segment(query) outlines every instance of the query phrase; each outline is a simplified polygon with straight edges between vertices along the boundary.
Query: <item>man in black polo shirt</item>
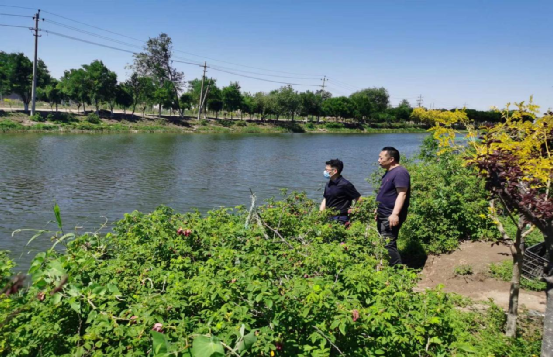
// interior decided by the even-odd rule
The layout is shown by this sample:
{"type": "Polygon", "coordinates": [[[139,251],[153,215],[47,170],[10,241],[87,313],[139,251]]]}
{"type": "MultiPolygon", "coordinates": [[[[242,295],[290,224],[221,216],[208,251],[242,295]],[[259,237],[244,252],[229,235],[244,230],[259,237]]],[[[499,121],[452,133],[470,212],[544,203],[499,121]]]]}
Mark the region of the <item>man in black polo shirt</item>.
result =
{"type": "Polygon", "coordinates": [[[389,262],[391,266],[402,263],[400,254],[399,254],[396,243],[400,229],[407,216],[410,198],[410,176],[407,170],[399,164],[400,159],[400,155],[398,150],[392,147],[384,147],[379,155],[378,164],[387,171],[382,178],[382,182],[376,199],[378,206],[376,212],[376,216],[378,232],[385,238],[389,240],[386,245],[390,257],[389,262]]]}
{"type": "Polygon", "coordinates": [[[349,221],[348,212],[353,200],[357,200],[361,196],[352,184],[341,175],[344,166],[343,162],[338,159],[334,159],[326,162],[326,168],[323,175],[328,179],[323,196],[324,198],[321,203],[320,208],[321,212],[327,208],[331,208],[338,211],[339,214],[330,218],[343,224],[349,221]]]}

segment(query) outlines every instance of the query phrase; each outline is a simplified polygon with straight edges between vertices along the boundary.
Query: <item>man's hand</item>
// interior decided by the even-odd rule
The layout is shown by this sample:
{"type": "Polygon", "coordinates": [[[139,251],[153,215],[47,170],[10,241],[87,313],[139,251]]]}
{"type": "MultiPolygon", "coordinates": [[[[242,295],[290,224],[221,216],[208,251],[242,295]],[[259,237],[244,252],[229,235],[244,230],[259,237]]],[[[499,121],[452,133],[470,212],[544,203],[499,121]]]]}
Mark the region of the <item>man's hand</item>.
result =
{"type": "Polygon", "coordinates": [[[399,225],[399,216],[397,214],[393,214],[388,217],[389,225],[391,227],[393,227],[399,225]]]}
{"type": "Polygon", "coordinates": [[[374,211],[374,218],[376,222],[378,219],[377,210],[376,208],[374,211]]]}

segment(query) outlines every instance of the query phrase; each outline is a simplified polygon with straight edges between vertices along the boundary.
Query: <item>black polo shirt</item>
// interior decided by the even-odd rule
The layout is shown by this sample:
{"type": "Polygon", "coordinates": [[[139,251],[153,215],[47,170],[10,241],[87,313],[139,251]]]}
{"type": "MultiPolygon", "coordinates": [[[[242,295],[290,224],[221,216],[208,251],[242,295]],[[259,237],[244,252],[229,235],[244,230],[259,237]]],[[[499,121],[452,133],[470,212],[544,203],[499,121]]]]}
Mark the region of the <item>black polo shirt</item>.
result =
{"type": "Polygon", "coordinates": [[[351,207],[352,201],[358,199],[361,195],[349,181],[340,175],[336,180],[329,180],[325,187],[325,190],[323,195],[326,200],[326,207],[339,210],[341,216],[348,216],[348,209],[351,207]]]}

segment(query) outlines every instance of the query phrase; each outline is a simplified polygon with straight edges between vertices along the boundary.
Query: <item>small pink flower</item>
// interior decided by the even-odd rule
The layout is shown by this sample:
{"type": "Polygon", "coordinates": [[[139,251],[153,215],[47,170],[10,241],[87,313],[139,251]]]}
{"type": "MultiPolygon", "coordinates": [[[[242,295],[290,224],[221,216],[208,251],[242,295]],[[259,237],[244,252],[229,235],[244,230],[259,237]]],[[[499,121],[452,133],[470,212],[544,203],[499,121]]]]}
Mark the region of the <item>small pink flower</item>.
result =
{"type": "Polygon", "coordinates": [[[37,299],[40,301],[44,301],[45,297],[45,293],[43,292],[39,292],[37,295],[37,299]]]}
{"type": "Polygon", "coordinates": [[[182,235],[183,234],[183,230],[182,227],[178,229],[177,232],[178,235],[182,235]]]}
{"type": "Polygon", "coordinates": [[[359,318],[359,314],[358,310],[354,309],[352,312],[353,321],[355,322],[359,318]]]}
{"type": "Polygon", "coordinates": [[[154,331],[156,331],[162,333],[163,331],[162,327],[163,327],[162,323],[155,323],[152,329],[154,331]]]}
{"type": "Polygon", "coordinates": [[[137,322],[136,320],[138,319],[138,316],[134,315],[130,317],[130,323],[133,324],[137,322]]]}

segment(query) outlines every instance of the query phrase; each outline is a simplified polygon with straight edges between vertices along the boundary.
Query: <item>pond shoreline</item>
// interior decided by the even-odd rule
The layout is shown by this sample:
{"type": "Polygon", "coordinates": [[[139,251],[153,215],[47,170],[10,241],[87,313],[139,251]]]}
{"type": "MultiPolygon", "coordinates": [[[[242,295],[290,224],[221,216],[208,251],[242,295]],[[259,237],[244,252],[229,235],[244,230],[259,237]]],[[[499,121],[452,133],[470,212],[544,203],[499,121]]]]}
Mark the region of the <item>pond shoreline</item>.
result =
{"type": "Polygon", "coordinates": [[[366,133],[426,133],[427,127],[410,123],[356,123],[332,121],[320,122],[293,121],[285,119],[277,120],[227,119],[212,118],[200,120],[190,117],[139,118],[134,120],[129,120],[120,117],[116,119],[95,116],[94,122],[87,116],[70,113],[51,113],[46,116],[41,114],[36,117],[30,117],[23,113],[11,113],[0,111],[0,133],[47,132],[72,133],[98,133],[119,132],[142,133],[238,133],[242,134],[253,133],[259,134],[290,133],[305,133],[326,134],[349,133],[361,134],[366,133]]]}

